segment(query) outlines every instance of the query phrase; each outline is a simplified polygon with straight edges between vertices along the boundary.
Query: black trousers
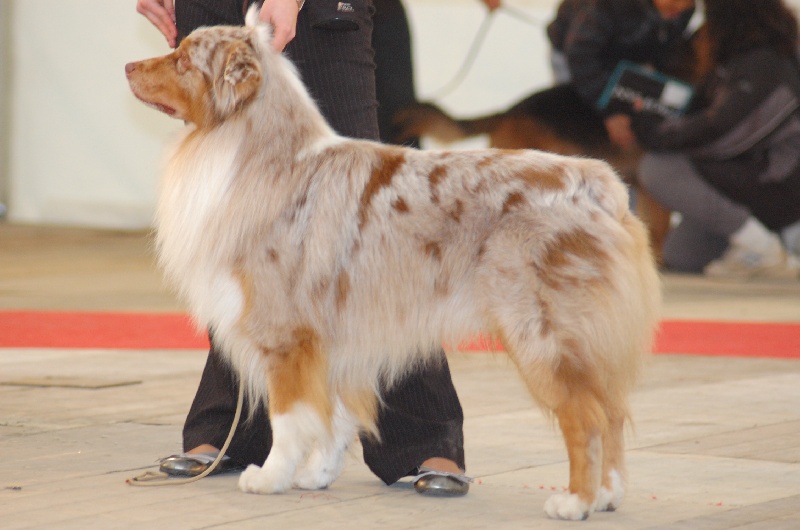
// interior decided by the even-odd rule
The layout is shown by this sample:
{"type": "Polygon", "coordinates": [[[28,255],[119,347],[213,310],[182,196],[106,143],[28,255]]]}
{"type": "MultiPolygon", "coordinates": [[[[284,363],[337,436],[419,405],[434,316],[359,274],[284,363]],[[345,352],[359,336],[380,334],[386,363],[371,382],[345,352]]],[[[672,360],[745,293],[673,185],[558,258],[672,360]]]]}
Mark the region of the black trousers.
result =
{"type": "MultiPolygon", "coordinates": [[[[373,0],[375,8],[372,45],[375,52],[376,72],[376,92],[379,103],[378,112],[378,122],[381,140],[386,143],[398,143],[399,128],[394,122],[396,113],[415,103],[416,99],[413,77],[411,40],[409,26],[405,10],[401,0],[373,0]]],[[[408,139],[404,141],[408,146],[419,147],[419,139],[408,139]]]]}
{"type": "MultiPolygon", "coordinates": [[[[376,113],[375,64],[371,43],[372,33],[372,6],[369,0],[351,0],[359,30],[341,31],[315,28],[311,25],[336,7],[337,0],[308,0],[298,18],[297,35],[285,51],[299,69],[303,80],[332,127],[344,136],[374,139],[379,137],[376,113]]],[[[378,477],[389,484],[410,473],[426,459],[435,456],[449,458],[465,469],[463,445],[463,414],[442,350],[434,361],[417,369],[384,393],[385,406],[380,409],[377,423],[381,436],[381,443],[362,436],[365,462],[378,477]]],[[[184,451],[208,443],[219,448],[224,443],[235,411],[237,388],[235,379],[219,351],[214,346],[212,337],[212,346],[199,386],[183,429],[184,451]]],[[[177,0],[176,13],[179,36],[186,36],[196,27],[221,24],[243,25],[243,0],[177,0]]],[[[268,415],[263,408],[254,412],[252,420],[239,424],[228,451],[232,458],[242,464],[263,464],[273,441],[268,415]]],[[[244,410],[243,419],[250,411],[244,410]]]]}

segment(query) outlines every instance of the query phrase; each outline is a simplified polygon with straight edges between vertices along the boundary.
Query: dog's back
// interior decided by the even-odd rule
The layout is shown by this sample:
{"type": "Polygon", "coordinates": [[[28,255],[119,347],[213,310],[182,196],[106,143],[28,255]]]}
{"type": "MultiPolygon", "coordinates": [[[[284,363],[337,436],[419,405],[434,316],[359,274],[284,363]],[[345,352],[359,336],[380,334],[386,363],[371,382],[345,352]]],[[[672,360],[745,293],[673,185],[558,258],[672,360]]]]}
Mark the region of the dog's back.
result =
{"type": "MultiPolygon", "coordinates": [[[[292,206],[266,230],[252,230],[250,245],[268,246],[279,258],[285,277],[272,278],[274,271],[253,263],[251,269],[259,284],[293,285],[293,292],[284,295],[315,307],[317,327],[327,323],[325,334],[335,337],[344,333],[359,346],[340,355],[380,351],[380,370],[403,366],[408,359],[437,345],[463,338],[493,326],[492,316],[487,322],[489,293],[497,293],[496,276],[515,262],[517,280],[530,275],[539,290],[562,288],[565,292],[580,284],[570,296],[577,296],[598,278],[604,278],[599,290],[616,288],[629,277],[616,269],[639,252],[647,257],[647,247],[634,227],[639,223],[628,211],[626,190],[612,170],[604,163],[589,159],[579,160],[530,151],[479,151],[433,152],[381,146],[367,142],[349,141],[331,146],[294,167],[302,194],[295,197],[292,206]],[[319,296],[322,285],[348,285],[346,296],[319,296]]],[[[232,202],[243,219],[258,218],[259,199],[250,186],[241,186],[241,196],[232,202]]],[[[529,284],[525,292],[507,293],[510,299],[523,296],[535,305],[537,295],[529,284]]],[[[251,317],[270,319],[278,307],[262,307],[251,317]]],[[[252,325],[254,329],[271,329],[265,322],[252,325]]],[[[495,304],[502,305],[506,296],[492,297],[495,304]]]]}

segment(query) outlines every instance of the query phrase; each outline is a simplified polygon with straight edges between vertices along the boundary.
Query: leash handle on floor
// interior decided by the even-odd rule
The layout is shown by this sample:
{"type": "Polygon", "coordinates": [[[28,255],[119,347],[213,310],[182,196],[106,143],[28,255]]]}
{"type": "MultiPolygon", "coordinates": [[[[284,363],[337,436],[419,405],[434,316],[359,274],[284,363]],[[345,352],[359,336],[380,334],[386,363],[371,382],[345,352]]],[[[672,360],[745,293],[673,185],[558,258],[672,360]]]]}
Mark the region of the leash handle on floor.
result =
{"type": "Polygon", "coordinates": [[[243,406],[244,390],[244,383],[240,380],[238,393],[236,410],[232,425],[227,438],[214,461],[207,469],[197,476],[180,479],[176,479],[168,480],[170,476],[165,473],[149,471],[138,476],[127,479],[126,483],[132,486],[173,486],[186,484],[194,482],[206,477],[217,467],[222,460],[231,442],[240,419],[243,406]]]}

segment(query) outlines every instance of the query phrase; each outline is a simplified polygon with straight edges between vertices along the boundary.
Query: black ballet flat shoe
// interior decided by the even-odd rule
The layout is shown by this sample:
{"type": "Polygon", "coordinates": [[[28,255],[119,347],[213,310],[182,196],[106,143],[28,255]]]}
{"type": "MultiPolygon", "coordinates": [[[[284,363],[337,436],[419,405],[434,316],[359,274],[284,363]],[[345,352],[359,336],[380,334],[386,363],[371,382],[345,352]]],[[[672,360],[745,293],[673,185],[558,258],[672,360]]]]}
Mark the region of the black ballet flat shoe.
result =
{"type": "Polygon", "coordinates": [[[473,479],[463,474],[458,474],[430,469],[430,468],[421,467],[418,474],[412,479],[415,490],[422,495],[441,497],[453,497],[466,495],[469,490],[469,486],[473,479]]]}
{"type": "MultiPolygon", "coordinates": [[[[161,472],[171,476],[186,477],[193,477],[199,475],[209,468],[216,458],[219,453],[198,453],[194,454],[186,453],[176,455],[172,455],[161,460],[159,469],[161,472]]],[[[228,472],[241,471],[244,467],[236,463],[227,456],[224,456],[218,465],[209,475],[214,475],[228,472]]]]}

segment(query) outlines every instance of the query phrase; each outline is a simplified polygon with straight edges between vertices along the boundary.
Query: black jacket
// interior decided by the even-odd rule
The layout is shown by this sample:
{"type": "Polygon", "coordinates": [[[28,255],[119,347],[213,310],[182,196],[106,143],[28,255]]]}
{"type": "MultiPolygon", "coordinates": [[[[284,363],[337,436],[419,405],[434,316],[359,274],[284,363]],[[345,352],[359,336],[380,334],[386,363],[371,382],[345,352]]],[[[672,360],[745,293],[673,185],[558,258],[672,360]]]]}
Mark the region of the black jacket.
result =
{"type": "Polygon", "coordinates": [[[705,179],[736,201],[748,206],[763,223],[776,231],[800,219],[800,69],[796,60],[781,55],[771,48],[761,47],[735,56],[711,73],[699,89],[695,104],[696,108],[683,117],[668,119],[655,128],[643,125],[634,117],[634,128],[643,146],[651,150],[683,151],[687,153],[705,179]]]}
{"type": "Polygon", "coordinates": [[[684,33],[692,14],[691,10],[672,22],[662,19],[650,0],[564,0],[559,7],[556,17],[548,26],[547,33],[553,48],[565,55],[575,87],[588,104],[595,106],[617,64],[622,60],[651,65],[660,70],[668,69],[668,58],[684,40],[684,33]]]}

